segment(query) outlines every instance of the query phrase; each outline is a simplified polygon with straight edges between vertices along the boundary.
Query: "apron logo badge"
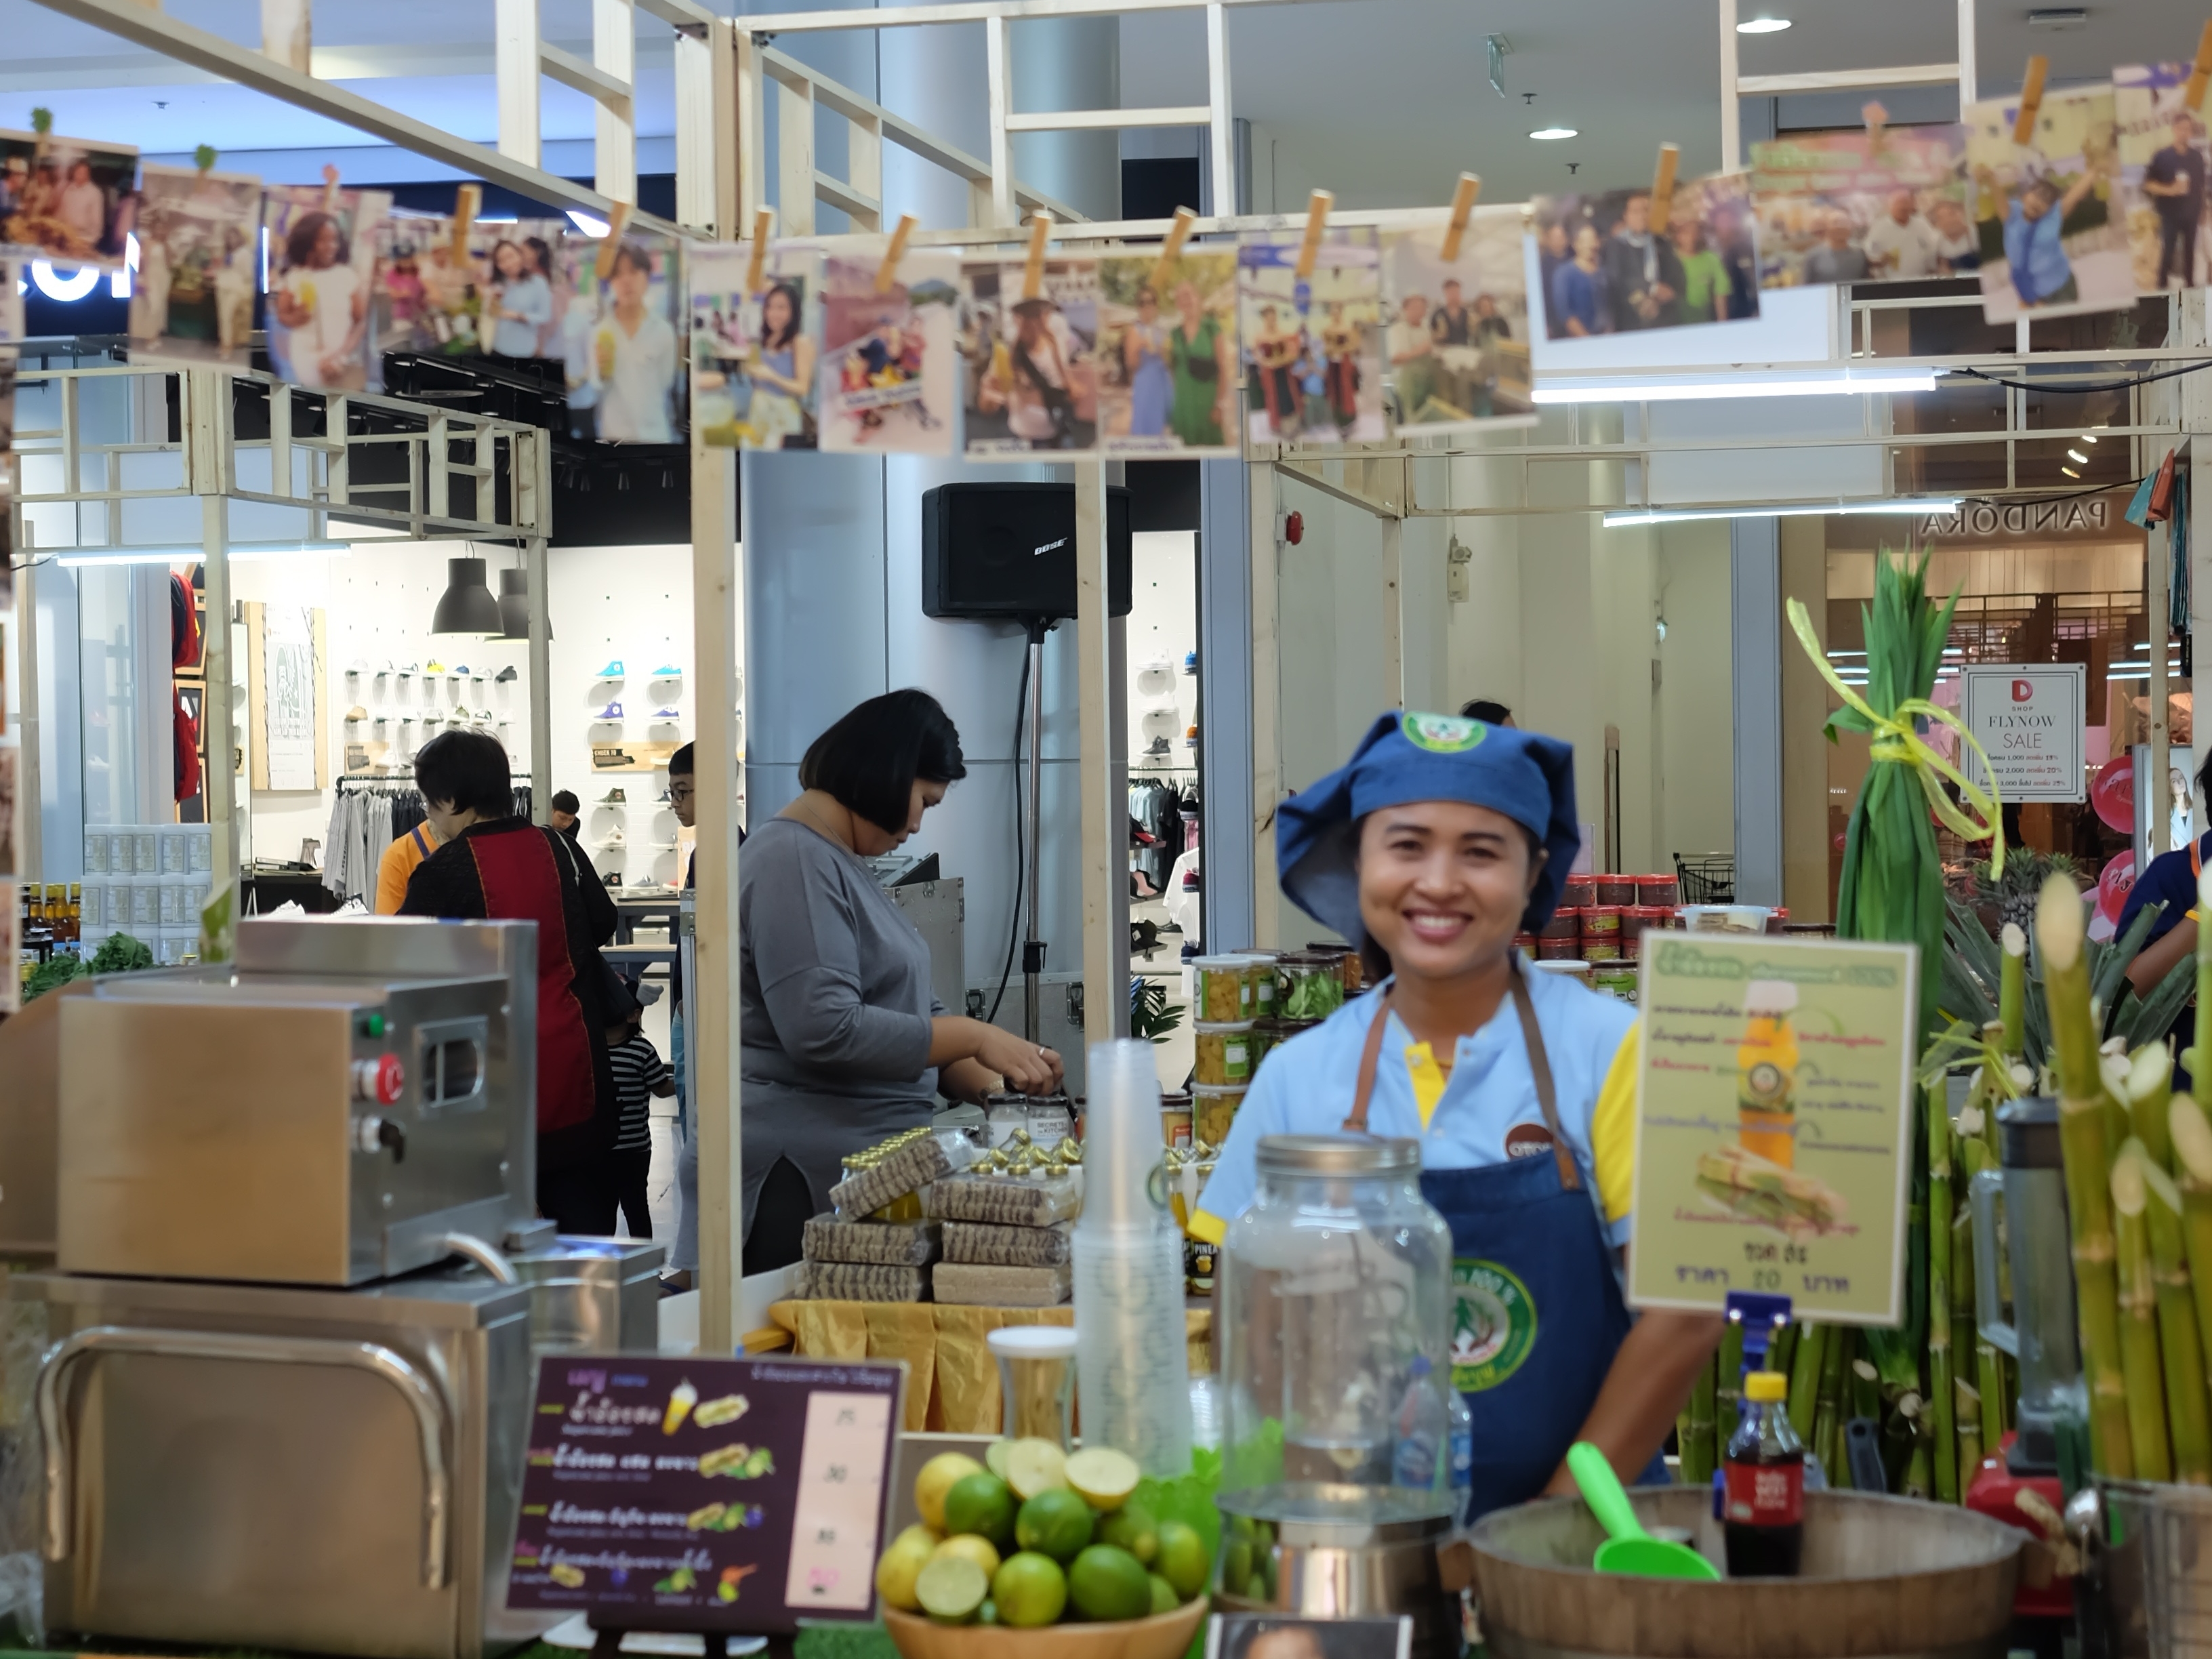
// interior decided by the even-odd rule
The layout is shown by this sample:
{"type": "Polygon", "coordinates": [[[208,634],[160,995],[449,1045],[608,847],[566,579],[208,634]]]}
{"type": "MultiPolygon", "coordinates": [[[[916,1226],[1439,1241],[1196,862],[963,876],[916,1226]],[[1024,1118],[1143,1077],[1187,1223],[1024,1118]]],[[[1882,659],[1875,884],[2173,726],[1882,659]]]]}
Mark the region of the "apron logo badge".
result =
{"type": "Polygon", "coordinates": [[[1488,728],[1480,721],[1457,716],[1407,712],[1401,714],[1401,724],[1404,736],[1419,748],[1436,753],[1460,753],[1474,748],[1486,738],[1488,728]]]}
{"type": "Polygon", "coordinates": [[[1488,1261],[1459,1257],[1452,1265],[1454,1309],[1450,1357],[1453,1386],[1462,1393],[1481,1392],[1504,1383],[1519,1369],[1532,1350],[1538,1334],[1538,1313],[1524,1284],[1511,1271],[1488,1261]]]}
{"type": "Polygon", "coordinates": [[[1556,1145],[1552,1133],[1543,1124],[1521,1123],[1510,1127],[1504,1139],[1504,1150],[1509,1160],[1550,1155],[1556,1145]]]}

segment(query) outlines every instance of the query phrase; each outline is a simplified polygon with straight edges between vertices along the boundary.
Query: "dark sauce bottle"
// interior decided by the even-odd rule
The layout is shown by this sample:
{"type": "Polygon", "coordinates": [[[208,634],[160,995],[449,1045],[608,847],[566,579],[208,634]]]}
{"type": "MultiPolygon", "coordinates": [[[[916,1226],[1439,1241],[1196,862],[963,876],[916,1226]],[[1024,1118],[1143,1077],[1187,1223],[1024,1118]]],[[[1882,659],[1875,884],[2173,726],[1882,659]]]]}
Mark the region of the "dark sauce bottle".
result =
{"type": "Polygon", "coordinates": [[[1727,1569],[1729,1577],[1797,1577],[1802,1553],[1805,1449],[1789,1419],[1786,1408],[1787,1379],[1778,1372],[1753,1372],[1745,1379],[1743,1413],[1727,1448],[1724,1474],[1723,1518],[1727,1569]]]}

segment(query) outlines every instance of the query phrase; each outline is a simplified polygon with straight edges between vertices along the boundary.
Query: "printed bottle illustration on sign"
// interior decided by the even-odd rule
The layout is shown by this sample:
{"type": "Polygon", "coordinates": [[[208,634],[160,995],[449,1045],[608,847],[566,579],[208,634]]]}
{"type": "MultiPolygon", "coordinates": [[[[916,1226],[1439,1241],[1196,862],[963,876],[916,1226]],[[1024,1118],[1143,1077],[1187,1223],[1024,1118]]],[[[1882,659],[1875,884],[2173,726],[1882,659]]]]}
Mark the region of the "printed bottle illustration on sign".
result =
{"type": "Polygon", "coordinates": [[[1747,1029],[1737,1050],[1740,1139],[1744,1148],[1785,1169],[1794,1168],[1796,1132],[1794,1098],[1800,1056],[1791,1019],[1798,1001],[1796,985],[1784,981],[1754,981],[1747,988],[1746,998],[1747,1029]]]}

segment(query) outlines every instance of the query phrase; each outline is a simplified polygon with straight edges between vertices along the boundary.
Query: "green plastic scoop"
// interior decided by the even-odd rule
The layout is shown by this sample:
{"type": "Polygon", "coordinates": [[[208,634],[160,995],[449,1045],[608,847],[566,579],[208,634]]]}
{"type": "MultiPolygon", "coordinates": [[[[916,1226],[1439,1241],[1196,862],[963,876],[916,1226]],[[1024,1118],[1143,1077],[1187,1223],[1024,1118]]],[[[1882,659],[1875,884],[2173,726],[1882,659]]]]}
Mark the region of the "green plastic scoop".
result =
{"type": "Polygon", "coordinates": [[[1598,1547],[1593,1564],[1595,1571],[1633,1576],[1718,1582],[1723,1575],[1691,1547],[1651,1537],[1639,1522],[1622,1486],[1604,1454],[1590,1443],[1576,1443],[1567,1454],[1567,1462],[1586,1502],[1610,1537],[1598,1547]]]}

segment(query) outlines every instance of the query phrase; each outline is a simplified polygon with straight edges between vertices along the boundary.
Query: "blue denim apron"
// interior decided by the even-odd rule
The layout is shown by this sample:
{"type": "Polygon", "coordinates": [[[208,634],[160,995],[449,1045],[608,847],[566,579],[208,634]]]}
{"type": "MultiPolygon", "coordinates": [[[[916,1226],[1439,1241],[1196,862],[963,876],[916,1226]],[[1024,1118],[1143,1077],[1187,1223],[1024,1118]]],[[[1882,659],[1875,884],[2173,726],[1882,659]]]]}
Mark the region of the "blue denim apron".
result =
{"type": "MultiPolygon", "coordinates": [[[[1451,1371],[1474,1419],[1473,1491],[1468,1520],[1538,1497],[1585,1423],[1631,1322],[1619,1288],[1613,1255],[1560,1126],[1548,1057],[1517,959],[1510,982],[1553,1155],[1516,1156],[1500,1165],[1422,1172],[1420,1191],[1448,1223],[1454,1243],[1451,1371]]],[[[1389,1011],[1388,992],[1370,1027],[1359,1068],[1353,1110],[1342,1127],[1346,1133],[1367,1133],[1367,1110],[1389,1011]]],[[[1664,1483],[1664,1457],[1656,1454],[1638,1484],[1664,1483]]]]}

